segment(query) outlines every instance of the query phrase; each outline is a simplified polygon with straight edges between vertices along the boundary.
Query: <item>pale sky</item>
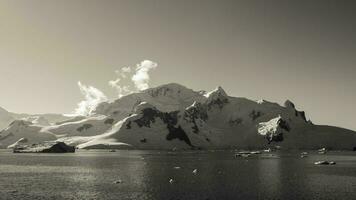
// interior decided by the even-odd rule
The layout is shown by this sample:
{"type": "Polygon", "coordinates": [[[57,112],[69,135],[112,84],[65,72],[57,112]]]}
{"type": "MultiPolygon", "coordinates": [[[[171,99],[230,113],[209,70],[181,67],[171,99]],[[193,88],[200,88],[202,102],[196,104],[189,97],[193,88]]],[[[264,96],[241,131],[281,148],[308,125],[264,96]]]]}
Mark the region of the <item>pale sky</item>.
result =
{"type": "Polygon", "coordinates": [[[294,1],[280,0],[261,1],[215,0],[120,0],[115,1],[69,0],[46,1],[36,0],[0,0],[0,106],[10,111],[28,113],[71,113],[83,98],[79,90],[77,82],[96,87],[111,99],[118,95],[114,89],[108,85],[108,81],[113,80],[118,76],[114,72],[122,67],[133,66],[147,59],[158,63],[158,67],[150,72],[150,87],[172,82],[176,82],[196,90],[211,90],[220,85],[232,96],[246,97],[252,99],[264,99],[280,103],[289,98],[316,123],[334,125],[356,130],[356,66],[356,5],[353,1],[303,0],[294,1]]]}

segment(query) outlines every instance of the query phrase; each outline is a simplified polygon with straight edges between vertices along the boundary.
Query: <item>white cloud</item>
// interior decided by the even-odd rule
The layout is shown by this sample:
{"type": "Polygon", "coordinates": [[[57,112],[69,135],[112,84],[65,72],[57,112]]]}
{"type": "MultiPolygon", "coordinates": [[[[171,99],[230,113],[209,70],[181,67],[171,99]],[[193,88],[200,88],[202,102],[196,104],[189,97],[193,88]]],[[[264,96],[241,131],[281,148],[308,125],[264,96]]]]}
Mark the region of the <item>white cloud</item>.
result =
{"type": "Polygon", "coordinates": [[[122,80],[119,78],[115,79],[117,80],[113,80],[109,81],[109,85],[114,88],[120,87],[119,86],[119,82],[122,80]]]}
{"type": "Polygon", "coordinates": [[[89,86],[83,85],[79,80],[78,85],[80,90],[84,97],[84,100],[79,103],[78,102],[78,106],[75,110],[75,114],[78,115],[88,116],[89,115],[95,110],[96,106],[100,103],[108,100],[108,99],[105,94],[98,89],[92,86],[89,86]]]}
{"type": "Polygon", "coordinates": [[[155,63],[149,60],[145,60],[138,64],[137,63],[136,71],[134,75],[133,75],[131,79],[134,83],[136,88],[139,90],[144,90],[148,88],[149,88],[149,82],[150,78],[149,76],[149,72],[151,69],[155,69],[158,66],[157,63],[155,63]]]}
{"type": "MultiPolygon", "coordinates": [[[[110,86],[115,89],[116,89],[117,93],[118,93],[118,97],[121,98],[121,97],[130,93],[132,92],[129,90],[129,86],[121,86],[120,82],[121,80],[121,78],[117,78],[116,80],[112,80],[108,82],[109,86],[110,86]]],[[[126,78],[122,76],[124,79],[126,78]]],[[[120,75],[119,72],[118,75],[120,75]]]]}
{"type": "Polygon", "coordinates": [[[112,80],[108,82],[109,86],[113,87],[112,88],[116,89],[117,93],[118,93],[118,97],[121,98],[121,97],[129,94],[135,91],[130,90],[130,86],[126,85],[123,85],[121,82],[122,79],[126,80],[126,74],[124,77],[122,73],[117,73],[118,75],[122,77],[123,78],[117,78],[116,80],[112,80]]]}
{"type": "Polygon", "coordinates": [[[125,78],[127,77],[127,73],[128,75],[131,71],[131,68],[129,67],[125,67],[121,68],[121,70],[116,70],[115,73],[120,76],[120,77],[125,78]]]}
{"type": "Polygon", "coordinates": [[[149,86],[149,82],[150,78],[149,76],[149,72],[151,69],[155,69],[157,67],[157,63],[155,63],[149,60],[145,60],[140,63],[136,65],[138,66],[133,71],[131,67],[124,67],[119,70],[114,71],[118,76],[116,80],[112,80],[108,82],[109,85],[117,91],[119,97],[121,97],[132,93],[141,90],[147,89],[149,86]]]}
{"type": "Polygon", "coordinates": [[[131,72],[131,68],[129,67],[124,67],[120,69],[122,70],[121,71],[125,73],[130,73],[131,72]]]}

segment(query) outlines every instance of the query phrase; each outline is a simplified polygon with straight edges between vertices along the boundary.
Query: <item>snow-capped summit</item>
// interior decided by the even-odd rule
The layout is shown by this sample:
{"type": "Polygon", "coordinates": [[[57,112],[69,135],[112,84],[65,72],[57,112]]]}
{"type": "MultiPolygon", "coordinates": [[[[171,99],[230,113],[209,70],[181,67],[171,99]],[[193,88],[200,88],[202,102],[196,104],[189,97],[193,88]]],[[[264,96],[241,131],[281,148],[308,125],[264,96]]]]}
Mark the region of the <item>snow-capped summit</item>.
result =
{"type": "Polygon", "coordinates": [[[142,102],[146,102],[154,106],[158,109],[162,111],[171,111],[183,109],[190,105],[195,101],[204,101],[205,97],[200,93],[187,88],[179,84],[171,83],[167,84],[153,88],[148,89],[137,93],[130,94],[112,102],[106,102],[99,104],[94,112],[95,114],[110,115],[116,112],[116,116],[120,115],[121,119],[134,112],[136,106],[142,102]]]}
{"type": "Polygon", "coordinates": [[[214,98],[218,96],[219,96],[227,97],[227,95],[223,88],[220,86],[217,87],[217,88],[205,94],[206,97],[209,98],[214,98]]]}
{"type": "Polygon", "coordinates": [[[197,93],[190,89],[189,89],[182,85],[175,83],[168,83],[170,84],[165,84],[154,88],[150,88],[142,92],[147,93],[153,97],[162,96],[169,96],[177,98],[181,97],[185,97],[189,96],[194,95],[197,93]]]}
{"type": "Polygon", "coordinates": [[[226,104],[229,102],[229,98],[225,91],[224,91],[222,87],[219,86],[214,90],[210,92],[209,92],[204,96],[207,98],[206,103],[209,107],[210,108],[215,105],[221,108],[226,104]]]}

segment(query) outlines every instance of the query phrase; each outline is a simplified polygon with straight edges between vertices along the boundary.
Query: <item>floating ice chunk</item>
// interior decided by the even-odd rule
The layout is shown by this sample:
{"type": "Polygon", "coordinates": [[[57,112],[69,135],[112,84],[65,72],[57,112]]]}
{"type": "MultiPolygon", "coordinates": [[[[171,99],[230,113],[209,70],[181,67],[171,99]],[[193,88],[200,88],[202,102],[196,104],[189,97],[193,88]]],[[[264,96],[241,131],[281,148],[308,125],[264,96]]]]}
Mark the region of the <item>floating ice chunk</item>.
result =
{"type": "Polygon", "coordinates": [[[119,180],[114,181],[113,183],[115,184],[119,184],[123,182],[120,178],[119,180]]]}
{"type": "Polygon", "coordinates": [[[262,151],[266,152],[268,152],[266,153],[273,151],[269,148],[262,151]]]}
{"type": "Polygon", "coordinates": [[[261,151],[251,151],[250,154],[261,154],[261,151]]]}
{"type": "Polygon", "coordinates": [[[334,165],[337,163],[333,161],[318,161],[313,164],[318,165],[334,165]]]}
{"type": "Polygon", "coordinates": [[[322,148],[318,150],[318,153],[320,154],[324,154],[328,151],[327,150],[326,148],[322,148]]]}

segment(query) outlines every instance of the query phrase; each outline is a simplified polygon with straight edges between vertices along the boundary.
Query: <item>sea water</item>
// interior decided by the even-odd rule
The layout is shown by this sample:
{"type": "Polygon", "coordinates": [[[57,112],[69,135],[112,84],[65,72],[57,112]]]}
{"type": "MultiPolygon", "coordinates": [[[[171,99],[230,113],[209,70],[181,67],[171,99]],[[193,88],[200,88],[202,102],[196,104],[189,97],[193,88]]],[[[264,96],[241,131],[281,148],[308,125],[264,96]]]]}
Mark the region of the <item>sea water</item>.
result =
{"type": "Polygon", "coordinates": [[[301,159],[300,152],[272,152],[255,155],[245,158],[234,158],[235,151],[192,151],[182,152],[119,150],[115,152],[110,152],[106,150],[81,150],[71,154],[14,154],[7,150],[1,150],[0,155],[0,199],[116,199],[120,200],[129,199],[160,199],[164,200],[175,199],[214,199],[218,200],[229,199],[356,199],[356,152],[331,152],[321,155],[311,151],[307,157],[301,159]],[[330,166],[318,166],[313,163],[320,160],[336,161],[336,165],[330,166]]]}

